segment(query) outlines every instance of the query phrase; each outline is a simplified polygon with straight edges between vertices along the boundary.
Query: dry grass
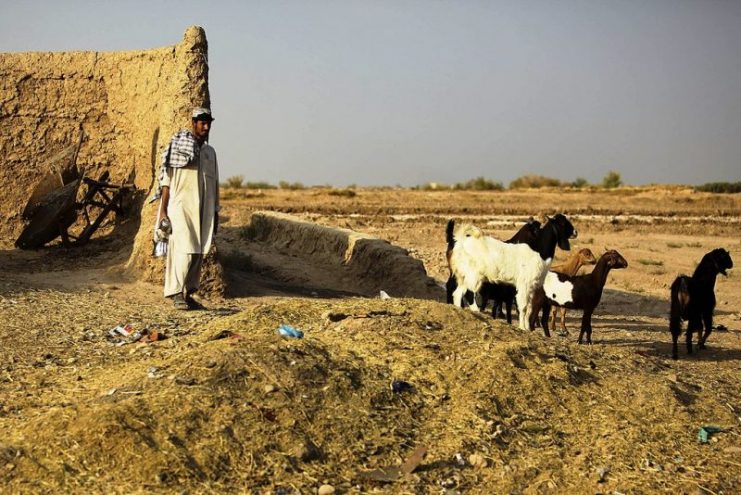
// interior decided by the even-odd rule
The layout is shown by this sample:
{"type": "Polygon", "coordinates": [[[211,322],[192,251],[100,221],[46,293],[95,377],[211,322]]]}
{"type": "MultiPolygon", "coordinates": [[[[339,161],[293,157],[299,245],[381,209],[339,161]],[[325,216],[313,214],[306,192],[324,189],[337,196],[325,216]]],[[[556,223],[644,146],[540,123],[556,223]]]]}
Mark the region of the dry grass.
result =
{"type": "Polygon", "coordinates": [[[676,380],[673,369],[656,356],[625,356],[619,348],[590,349],[521,332],[442,304],[408,300],[351,300],[328,302],[296,299],[270,301],[231,316],[206,315],[192,330],[173,330],[170,339],[160,343],[114,347],[97,334],[79,345],[81,362],[59,361],[49,348],[35,371],[22,379],[41,393],[16,405],[15,413],[0,422],[13,469],[1,475],[6,488],[19,491],[61,490],[87,493],[157,491],[188,488],[205,493],[235,493],[245,486],[256,492],[310,493],[325,481],[343,492],[380,489],[385,492],[406,493],[441,486],[480,493],[493,489],[508,491],[544,486],[561,493],[590,493],[594,490],[660,491],[669,487],[689,489],[694,482],[730,489],[734,479],[730,472],[702,467],[720,465],[733,434],[723,435],[716,449],[698,445],[686,427],[700,413],[727,427],[735,424],[734,415],[719,397],[702,395],[692,372],[676,380]],[[397,465],[418,446],[428,447],[428,457],[413,476],[390,485],[365,479],[362,473],[373,468],[397,465]],[[305,331],[305,340],[285,339],[275,334],[278,323],[288,322],[305,331]],[[675,466],[688,466],[696,473],[686,482],[676,480],[675,466]],[[395,394],[389,386],[394,379],[410,382],[412,390],[395,394]],[[487,466],[477,468],[455,459],[468,459],[473,453],[484,457],[487,466]],[[607,480],[598,484],[597,469],[608,466],[607,480]],[[662,466],[646,477],[646,466],[662,466]],[[665,420],[651,421],[658,414],[665,420]]]}

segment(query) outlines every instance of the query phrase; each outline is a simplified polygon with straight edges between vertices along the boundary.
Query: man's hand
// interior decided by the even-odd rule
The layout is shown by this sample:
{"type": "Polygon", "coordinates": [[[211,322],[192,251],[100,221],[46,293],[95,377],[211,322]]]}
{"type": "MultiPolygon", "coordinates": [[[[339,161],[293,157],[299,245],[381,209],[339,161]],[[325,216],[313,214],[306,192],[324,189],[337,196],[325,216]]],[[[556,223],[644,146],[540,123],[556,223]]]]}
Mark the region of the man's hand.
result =
{"type": "Polygon", "coordinates": [[[171,233],[172,229],[172,225],[170,220],[167,214],[162,215],[161,213],[158,227],[170,232],[171,233]]]}

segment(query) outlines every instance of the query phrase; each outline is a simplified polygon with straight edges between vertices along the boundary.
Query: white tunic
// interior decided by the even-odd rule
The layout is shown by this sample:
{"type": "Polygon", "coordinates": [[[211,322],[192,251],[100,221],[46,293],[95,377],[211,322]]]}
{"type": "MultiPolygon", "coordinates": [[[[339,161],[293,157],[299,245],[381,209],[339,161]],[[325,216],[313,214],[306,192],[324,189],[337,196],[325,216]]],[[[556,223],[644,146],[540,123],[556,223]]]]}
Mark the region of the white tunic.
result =
{"type": "Polygon", "coordinates": [[[215,150],[205,142],[200,149],[198,163],[179,168],[169,167],[161,182],[161,186],[169,186],[169,199],[167,211],[172,227],[172,233],[169,238],[168,253],[183,254],[207,254],[212,242],[214,226],[214,217],[219,207],[219,180],[217,160],[215,150]]]}

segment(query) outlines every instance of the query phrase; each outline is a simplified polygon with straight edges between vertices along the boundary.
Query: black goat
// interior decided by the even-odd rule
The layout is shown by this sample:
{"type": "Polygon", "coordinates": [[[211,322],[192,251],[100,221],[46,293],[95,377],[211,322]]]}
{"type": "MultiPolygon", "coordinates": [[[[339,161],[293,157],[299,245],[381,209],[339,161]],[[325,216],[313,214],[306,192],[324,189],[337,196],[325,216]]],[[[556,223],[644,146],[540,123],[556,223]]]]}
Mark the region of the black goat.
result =
{"type": "Polygon", "coordinates": [[[601,256],[590,274],[575,276],[570,276],[554,272],[548,273],[542,287],[536,290],[533,297],[533,310],[531,316],[531,328],[533,325],[539,311],[542,307],[541,325],[544,331],[545,336],[550,336],[548,323],[551,307],[558,306],[573,309],[583,309],[583,314],[578,343],[581,344],[584,336],[586,336],[586,342],[590,345],[592,332],[591,319],[592,315],[599,303],[610,270],[625,268],[629,265],[624,257],[614,250],[609,250],[601,256]]]}
{"type": "Polygon", "coordinates": [[[684,275],[677,277],[671,286],[671,300],[669,326],[672,336],[673,344],[672,355],[673,359],[678,359],[678,350],[677,341],[681,331],[681,320],[689,321],[686,332],[686,342],[688,355],[692,353],[692,333],[698,331],[698,349],[704,349],[706,341],[712,330],[713,312],[716,305],[714,290],[716,279],[719,273],[727,276],[726,270],[734,266],[728,250],[718,248],[704,255],[691,277],[684,275]]]}
{"type": "MultiPolygon", "coordinates": [[[[512,308],[516,293],[515,287],[509,284],[488,282],[483,284],[480,293],[482,301],[481,310],[485,308],[489,300],[493,300],[492,316],[496,318],[498,310],[500,309],[503,302],[506,307],[506,317],[508,324],[512,324],[512,308]]],[[[531,217],[510,239],[504,242],[512,244],[525,243],[533,249],[539,231],[541,227],[541,223],[531,217]]],[[[451,218],[447,225],[446,230],[447,251],[446,256],[450,268],[450,255],[455,244],[453,237],[454,222],[451,218]]],[[[453,301],[452,295],[457,285],[456,280],[451,274],[446,283],[447,302],[452,305],[453,301]]],[[[474,294],[468,291],[464,297],[470,305],[473,301],[474,294]]]]}

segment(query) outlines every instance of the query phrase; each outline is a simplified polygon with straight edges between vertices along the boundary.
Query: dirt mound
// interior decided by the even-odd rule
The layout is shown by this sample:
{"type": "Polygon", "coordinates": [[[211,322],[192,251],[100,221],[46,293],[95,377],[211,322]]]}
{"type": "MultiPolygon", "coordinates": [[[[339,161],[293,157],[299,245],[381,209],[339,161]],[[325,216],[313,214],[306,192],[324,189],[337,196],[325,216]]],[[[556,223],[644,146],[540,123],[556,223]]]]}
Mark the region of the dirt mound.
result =
{"type": "Polygon", "coordinates": [[[488,319],[435,302],[406,299],[345,300],[281,299],[258,303],[244,311],[212,320],[193,334],[137,347],[112,348],[127,357],[86,372],[83,382],[57,383],[60,395],[54,407],[30,416],[18,415],[0,449],[0,481],[8,492],[152,493],[184,490],[200,493],[313,493],[323,482],[333,485],[338,492],[433,493],[556,493],[695,491],[700,484],[729,494],[738,488],[732,450],[737,434],[738,387],[728,382],[698,383],[690,370],[655,356],[629,353],[618,347],[584,347],[516,330],[488,319]],[[371,470],[400,465],[419,446],[427,447],[428,455],[411,475],[389,483],[371,470]],[[709,445],[697,444],[696,431],[701,422],[731,428],[709,445]],[[275,332],[281,322],[305,331],[304,339],[283,338],[275,332]]]}

